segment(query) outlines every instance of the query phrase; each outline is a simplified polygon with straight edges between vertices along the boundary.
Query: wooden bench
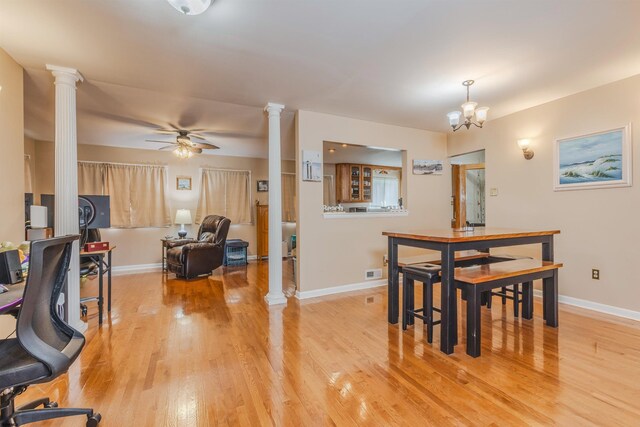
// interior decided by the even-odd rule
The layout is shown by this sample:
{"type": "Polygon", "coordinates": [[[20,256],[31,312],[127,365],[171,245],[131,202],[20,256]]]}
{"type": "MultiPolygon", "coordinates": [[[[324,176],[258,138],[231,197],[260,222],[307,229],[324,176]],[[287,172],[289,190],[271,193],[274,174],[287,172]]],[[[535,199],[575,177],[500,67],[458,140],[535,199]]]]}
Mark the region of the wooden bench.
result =
{"type": "Polygon", "coordinates": [[[523,283],[523,318],[531,319],[533,305],[531,289],[533,280],[543,279],[543,307],[544,317],[548,326],[557,327],[557,288],[558,284],[557,275],[558,269],[562,267],[561,263],[531,259],[518,259],[514,260],[485,264],[468,267],[457,268],[454,274],[457,287],[463,290],[467,297],[467,354],[476,358],[480,355],[481,341],[481,294],[488,291],[517,283],[523,283]]]}

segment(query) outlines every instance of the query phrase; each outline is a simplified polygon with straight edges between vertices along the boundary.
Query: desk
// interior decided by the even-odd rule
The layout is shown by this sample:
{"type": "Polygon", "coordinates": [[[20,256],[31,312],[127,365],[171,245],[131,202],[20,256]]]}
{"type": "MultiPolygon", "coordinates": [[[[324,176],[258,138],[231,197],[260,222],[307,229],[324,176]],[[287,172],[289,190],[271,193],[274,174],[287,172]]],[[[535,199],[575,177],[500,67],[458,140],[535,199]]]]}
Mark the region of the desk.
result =
{"type": "MultiPolygon", "coordinates": [[[[386,231],[381,234],[388,236],[388,322],[392,324],[398,323],[399,311],[399,280],[398,245],[441,251],[441,308],[440,349],[446,354],[452,354],[457,340],[457,295],[454,278],[454,255],[456,251],[473,250],[486,250],[497,247],[536,244],[542,244],[542,261],[553,261],[553,238],[560,230],[533,231],[483,227],[470,231],[456,231],[452,229],[408,231],[404,232],[386,231]]],[[[543,279],[544,297],[552,299],[543,305],[545,309],[544,317],[548,326],[557,327],[557,280],[543,279]],[[547,306],[553,308],[547,311],[547,306]]]]}
{"type": "Polygon", "coordinates": [[[99,312],[99,325],[102,325],[103,317],[103,277],[105,273],[107,273],[108,301],[107,307],[109,313],[111,310],[112,274],[112,252],[117,246],[113,246],[106,250],[90,252],[80,251],[80,258],[97,258],[99,271],[98,273],[99,281],[99,295],[96,297],[91,297],[83,298],[79,301],[82,303],[90,301],[97,301],[99,312]],[[107,261],[104,260],[105,256],[107,257],[107,261]]]}
{"type": "Polygon", "coordinates": [[[17,307],[21,304],[23,297],[26,281],[17,284],[9,285],[5,285],[9,290],[1,294],[0,295],[0,315],[8,312],[17,307]]]}

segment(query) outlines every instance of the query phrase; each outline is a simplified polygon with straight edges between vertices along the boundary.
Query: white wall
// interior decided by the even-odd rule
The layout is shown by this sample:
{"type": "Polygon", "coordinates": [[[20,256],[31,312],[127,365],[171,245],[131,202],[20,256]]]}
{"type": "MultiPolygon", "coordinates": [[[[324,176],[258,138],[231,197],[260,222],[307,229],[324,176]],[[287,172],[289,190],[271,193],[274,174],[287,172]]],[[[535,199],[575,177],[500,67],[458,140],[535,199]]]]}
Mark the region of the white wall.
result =
{"type": "MultiPolygon", "coordinates": [[[[323,184],[318,182],[303,182],[298,173],[298,275],[299,290],[303,292],[342,285],[363,282],[366,268],[383,268],[383,256],[387,251],[387,240],[381,233],[386,230],[404,230],[420,228],[441,228],[450,226],[450,172],[437,176],[414,175],[405,167],[403,178],[405,205],[411,212],[408,217],[324,219],[322,211],[323,197],[323,184]]],[[[446,134],[395,126],[306,111],[299,111],[296,120],[296,164],[299,169],[302,150],[323,151],[323,140],[405,150],[403,164],[411,163],[413,159],[431,159],[446,160],[446,134]]]]}
{"type": "Polygon", "coordinates": [[[486,189],[498,188],[498,197],[487,196],[487,226],[560,229],[562,233],[556,239],[556,259],[566,264],[560,273],[560,293],[572,297],[632,310],[640,311],[640,278],[635,265],[640,259],[640,224],[638,220],[640,208],[640,171],[638,162],[640,130],[640,76],[636,76],[488,122],[483,129],[457,132],[448,136],[449,155],[486,148],[486,189]],[[553,192],[553,149],[555,140],[623,126],[633,122],[633,163],[636,173],[636,184],[632,187],[624,188],[553,192]],[[526,161],[516,142],[519,138],[531,138],[535,157],[526,161]],[[601,280],[591,280],[591,268],[600,268],[601,280]]]}

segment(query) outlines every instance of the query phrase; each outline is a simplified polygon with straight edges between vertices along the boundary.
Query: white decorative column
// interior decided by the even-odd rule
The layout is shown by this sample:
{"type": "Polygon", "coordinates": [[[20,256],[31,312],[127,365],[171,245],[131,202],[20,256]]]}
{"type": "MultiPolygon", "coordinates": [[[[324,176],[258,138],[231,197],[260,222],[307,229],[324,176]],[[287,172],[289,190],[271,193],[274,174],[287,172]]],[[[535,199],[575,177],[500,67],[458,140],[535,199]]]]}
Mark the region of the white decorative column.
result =
{"type": "MultiPolygon", "coordinates": [[[[76,69],[47,65],[47,70],[51,71],[55,79],[55,229],[55,236],[62,236],[70,234],[79,234],[77,159],[76,97],[76,82],[83,82],[83,77],[76,69]]],[[[80,318],[79,244],[76,240],[73,246],[65,294],[65,310],[67,322],[76,329],[82,331],[86,330],[86,325],[80,318]]]]}
{"type": "Polygon", "coordinates": [[[268,229],[269,240],[268,244],[269,260],[269,275],[268,279],[269,287],[268,293],[265,297],[265,301],[270,305],[281,304],[286,304],[287,300],[282,289],[282,245],[281,178],[281,145],[280,122],[280,113],[284,109],[284,105],[268,103],[264,110],[268,112],[269,128],[268,136],[269,174],[269,203],[268,214],[269,220],[268,229]]]}

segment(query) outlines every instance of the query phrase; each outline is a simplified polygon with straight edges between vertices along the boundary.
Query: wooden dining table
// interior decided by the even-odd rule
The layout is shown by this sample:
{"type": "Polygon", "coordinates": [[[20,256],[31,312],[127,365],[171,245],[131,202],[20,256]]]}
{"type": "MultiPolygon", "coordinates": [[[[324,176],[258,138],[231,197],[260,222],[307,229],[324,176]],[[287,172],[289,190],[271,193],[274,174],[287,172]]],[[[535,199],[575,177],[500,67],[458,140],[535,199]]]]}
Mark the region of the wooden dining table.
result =
{"type": "MultiPolygon", "coordinates": [[[[492,248],[521,245],[542,244],[542,261],[554,261],[554,234],[560,234],[560,230],[525,230],[501,228],[478,227],[469,231],[457,231],[453,229],[394,231],[383,231],[383,235],[388,237],[388,323],[397,324],[399,316],[399,281],[398,246],[408,246],[439,251],[441,255],[441,307],[440,350],[447,354],[453,353],[457,340],[457,294],[454,277],[455,261],[455,252],[469,250],[487,251],[492,248]]],[[[557,309],[557,279],[544,279],[543,284],[543,315],[547,325],[556,327],[558,323],[557,309]]]]}

